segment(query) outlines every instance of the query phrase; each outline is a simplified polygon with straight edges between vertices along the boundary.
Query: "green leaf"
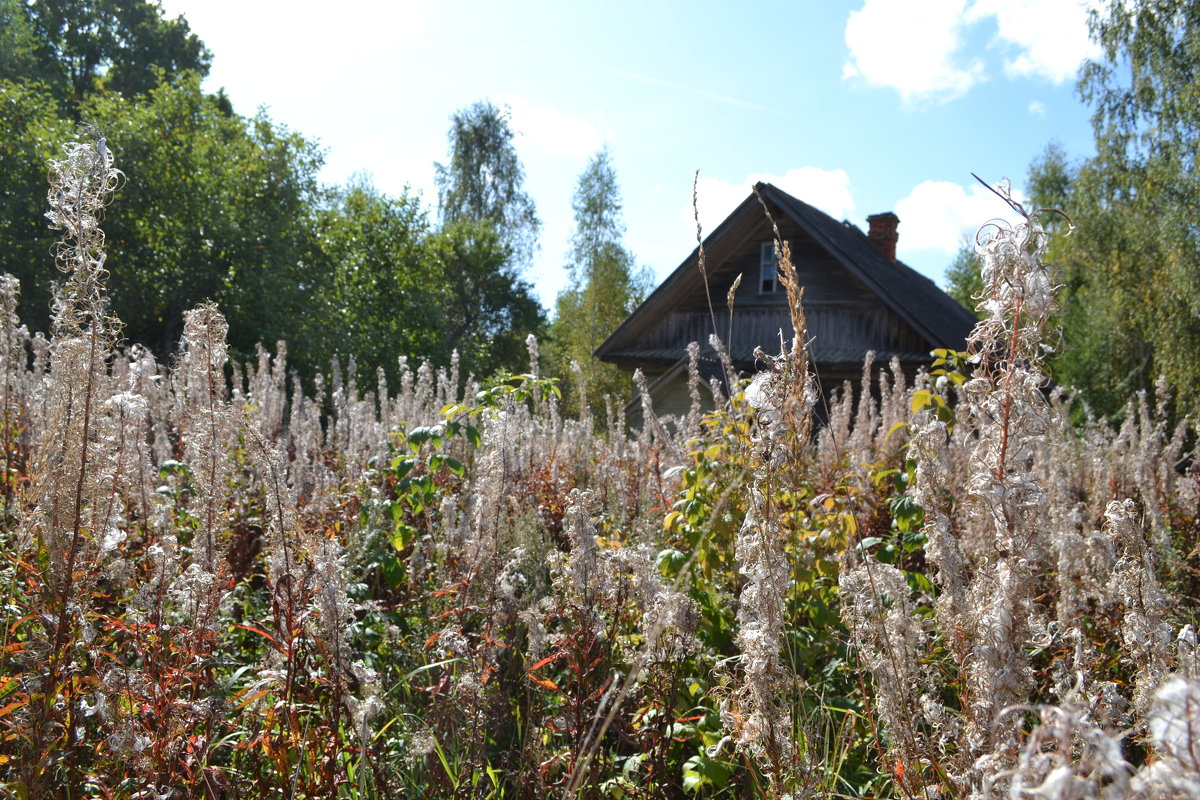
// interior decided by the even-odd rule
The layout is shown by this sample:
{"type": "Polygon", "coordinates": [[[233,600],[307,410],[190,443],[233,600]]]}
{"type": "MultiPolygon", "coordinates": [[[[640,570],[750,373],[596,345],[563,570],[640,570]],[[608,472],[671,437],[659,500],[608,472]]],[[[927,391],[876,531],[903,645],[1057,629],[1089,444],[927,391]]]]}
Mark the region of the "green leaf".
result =
{"type": "Polygon", "coordinates": [[[407,570],[405,562],[395,555],[389,554],[382,559],[379,566],[380,574],[389,587],[394,589],[404,584],[407,579],[407,570]]]}
{"type": "Polygon", "coordinates": [[[417,529],[403,522],[398,522],[394,527],[390,542],[397,552],[402,552],[410,546],[418,533],[417,529]]]}
{"type": "Polygon", "coordinates": [[[468,440],[473,446],[478,447],[482,445],[482,437],[477,428],[471,425],[466,425],[464,430],[468,440]]]}
{"type": "Polygon", "coordinates": [[[911,589],[915,592],[923,593],[933,597],[936,593],[935,588],[929,577],[919,572],[905,572],[905,577],[911,589]]]}
{"type": "Polygon", "coordinates": [[[686,791],[695,793],[706,787],[710,787],[716,790],[724,789],[729,781],[732,771],[731,766],[726,763],[709,757],[704,752],[700,752],[690,758],[685,762],[683,770],[683,786],[686,791]]]}
{"type": "Polygon", "coordinates": [[[442,425],[434,425],[432,426],[422,426],[414,429],[407,435],[407,443],[417,449],[423,444],[432,442],[434,447],[439,447],[444,436],[444,429],[442,425]]]}
{"type": "Polygon", "coordinates": [[[414,458],[405,456],[398,456],[391,461],[390,468],[397,479],[404,478],[412,469],[416,462],[414,458]]]}
{"type": "Polygon", "coordinates": [[[856,551],[862,553],[879,544],[883,541],[881,537],[875,536],[871,536],[863,539],[856,545],[856,551]]]}
{"type": "Polygon", "coordinates": [[[667,578],[674,578],[680,571],[686,563],[688,559],[688,554],[672,548],[668,548],[659,552],[656,558],[656,565],[660,573],[667,578]]]}

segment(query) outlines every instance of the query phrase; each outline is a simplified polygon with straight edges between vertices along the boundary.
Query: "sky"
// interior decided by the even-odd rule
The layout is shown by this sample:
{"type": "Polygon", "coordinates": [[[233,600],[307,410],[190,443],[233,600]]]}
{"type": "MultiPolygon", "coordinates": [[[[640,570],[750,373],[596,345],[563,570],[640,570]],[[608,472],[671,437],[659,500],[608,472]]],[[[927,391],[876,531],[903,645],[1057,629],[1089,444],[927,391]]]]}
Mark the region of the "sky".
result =
{"type": "Polygon", "coordinates": [[[541,246],[525,276],[548,309],[567,282],[572,198],[579,175],[595,151],[607,146],[621,187],[628,249],[661,280],[696,246],[691,194],[696,173],[700,224],[710,231],[747,196],[754,181],[768,181],[839,219],[866,228],[866,215],[892,210],[900,217],[898,257],[938,282],[966,236],[1007,209],[971,175],[996,183],[1007,177],[1019,195],[1030,165],[1052,141],[1076,159],[1093,153],[1089,112],[1073,92],[1078,66],[1096,53],[1087,36],[1085,0],[749,0],[737,4],[704,0],[608,0],[604,3],[555,0],[289,0],[162,0],[167,16],[182,14],[214,55],[206,89],[224,89],[240,114],[268,113],[272,120],[319,142],[326,150],[322,179],[335,184],[363,174],[384,193],[418,192],[436,220],[435,162],[446,160],[450,116],[482,98],[508,108],[529,191],[542,221],[541,246]]]}

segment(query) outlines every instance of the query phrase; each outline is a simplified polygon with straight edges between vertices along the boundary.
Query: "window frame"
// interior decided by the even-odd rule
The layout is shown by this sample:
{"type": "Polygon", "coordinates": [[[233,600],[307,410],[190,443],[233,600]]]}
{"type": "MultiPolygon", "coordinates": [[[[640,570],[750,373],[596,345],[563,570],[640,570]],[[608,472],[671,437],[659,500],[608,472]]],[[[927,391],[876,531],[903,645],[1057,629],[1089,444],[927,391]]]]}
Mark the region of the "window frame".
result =
{"type": "Polygon", "coordinates": [[[780,291],[779,275],[778,271],[779,265],[774,240],[760,243],[760,255],[758,289],[760,295],[776,294],[780,291]]]}

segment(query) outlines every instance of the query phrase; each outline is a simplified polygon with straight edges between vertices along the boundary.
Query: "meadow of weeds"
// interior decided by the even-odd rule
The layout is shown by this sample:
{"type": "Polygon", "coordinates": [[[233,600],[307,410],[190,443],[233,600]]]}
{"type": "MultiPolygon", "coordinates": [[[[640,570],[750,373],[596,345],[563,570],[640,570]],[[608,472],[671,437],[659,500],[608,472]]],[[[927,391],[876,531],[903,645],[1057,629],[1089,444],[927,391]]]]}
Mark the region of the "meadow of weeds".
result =
{"type": "Polygon", "coordinates": [[[803,307],[786,250],[780,255],[796,336],[750,383],[701,384],[692,347],[692,412],[629,434],[619,406],[564,419],[555,382],[539,377],[537,343],[530,340],[530,373],[481,385],[456,373],[402,363],[400,385],[361,387],[335,362],[310,394],[290,378],[282,346],[245,365],[228,362],[224,317],[210,304],[187,313],[180,351],[169,366],[120,341],[120,323],[108,314],[101,212],[122,180],[102,139],[92,134],[52,165],[49,221],[63,236],[54,254],[62,274],[48,339],[18,326],[16,280],[0,279],[1,463],[0,781],[7,796],[27,798],[623,797],[1175,798],[1200,796],[1200,680],[1196,638],[1199,471],[1185,450],[1196,438],[1191,419],[1168,426],[1168,397],[1137,397],[1117,431],[1075,412],[1069,391],[1046,387],[1042,331],[1054,308],[1054,284],[1037,215],[981,231],[985,314],[965,353],[941,351],[912,387],[898,368],[865,363],[861,385],[835,388],[822,427],[811,421],[825,394],[806,358],[803,307]],[[701,391],[716,393],[716,411],[702,414],[701,391]]]}

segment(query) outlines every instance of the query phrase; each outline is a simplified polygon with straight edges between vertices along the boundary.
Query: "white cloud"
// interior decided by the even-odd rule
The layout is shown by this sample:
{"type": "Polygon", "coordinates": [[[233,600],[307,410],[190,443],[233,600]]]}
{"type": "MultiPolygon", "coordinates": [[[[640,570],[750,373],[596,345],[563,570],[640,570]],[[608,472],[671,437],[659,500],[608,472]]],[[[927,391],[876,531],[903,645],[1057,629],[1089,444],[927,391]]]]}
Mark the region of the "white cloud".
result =
{"type": "Polygon", "coordinates": [[[1046,108],[1044,103],[1038,100],[1034,100],[1029,103],[1028,108],[1028,112],[1033,116],[1044,117],[1046,113],[1046,108]]]}
{"type": "Polygon", "coordinates": [[[1086,0],[976,0],[968,14],[968,19],[975,20],[994,17],[997,28],[997,42],[1016,48],[1017,53],[1005,60],[1004,71],[1010,77],[1040,77],[1057,84],[1074,80],[1083,59],[1096,57],[1099,52],[1088,36],[1087,19],[1089,4],[1086,0]]]}
{"type": "MultiPolygon", "coordinates": [[[[787,172],[782,175],[764,174],[751,174],[739,183],[701,175],[697,187],[697,203],[701,225],[705,236],[712,232],[750,193],[753,186],[759,182],[769,183],[839,219],[844,219],[855,206],[848,175],[843,169],[826,170],[815,167],[801,167],[787,172]]],[[[681,215],[686,221],[690,230],[694,233],[695,219],[690,203],[681,210],[681,215]]]]}
{"type": "Polygon", "coordinates": [[[1098,53],[1088,37],[1087,12],[1096,0],[975,0],[969,6],[966,0],[865,0],[863,7],[849,15],[844,35],[850,56],[843,70],[844,78],[860,78],[869,85],[896,89],[906,104],[954,100],[988,77],[982,57],[965,52],[967,34],[983,23],[996,26],[992,47],[1004,55],[1003,71],[1008,78],[1035,77],[1058,83],[1073,80],[1082,61],[1098,53]]]}
{"type": "Polygon", "coordinates": [[[904,0],[866,0],[862,9],[851,13],[845,29],[845,40],[849,50],[849,60],[844,68],[843,78],[862,78],[868,85],[895,88],[906,103],[925,101],[948,101],[962,95],[983,78],[983,66],[978,60],[962,58],[957,51],[961,49],[966,0],[925,0],[915,3],[904,0]]]}
{"type": "MultiPolygon", "coordinates": [[[[956,253],[965,238],[969,239],[989,220],[999,218],[1012,222],[1017,220],[1015,213],[996,195],[981,185],[964,186],[947,181],[924,181],[896,204],[896,213],[902,221],[899,228],[898,255],[903,259],[907,252],[928,249],[937,250],[949,255],[956,253]]],[[[1023,197],[1017,191],[1014,196],[1018,203],[1023,197]]]]}
{"type": "Polygon", "coordinates": [[[510,93],[493,96],[492,101],[499,106],[508,106],[511,112],[510,126],[517,134],[516,143],[519,148],[529,147],[549,154],[581,158],[585,158],[598,150],[612,135],[602,133],[599,127],[586,118],[551,108],[534,105],[528,98],[510,93]]]}

